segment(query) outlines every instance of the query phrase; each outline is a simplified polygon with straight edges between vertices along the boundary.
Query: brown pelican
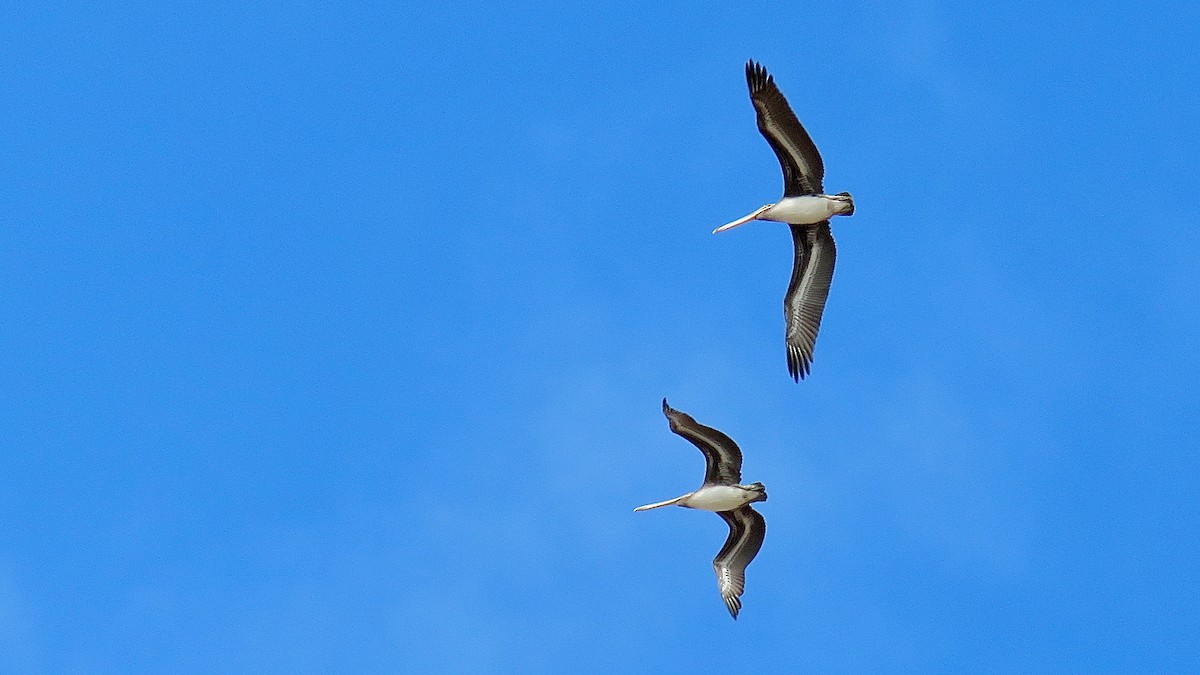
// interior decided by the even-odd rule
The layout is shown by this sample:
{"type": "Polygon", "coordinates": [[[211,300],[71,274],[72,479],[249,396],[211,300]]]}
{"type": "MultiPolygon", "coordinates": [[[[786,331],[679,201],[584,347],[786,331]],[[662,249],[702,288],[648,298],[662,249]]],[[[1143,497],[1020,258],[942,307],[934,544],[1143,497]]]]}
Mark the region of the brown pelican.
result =
{"type": "Polygon", "coordinates": [[[728,538],[713,562],[720,592],[729,611],[735,620],[741,607],[740,597],[744,591],[745,569],[761,548],[766,530],[764,518],[749,505],[754,502],[766,501],[767,497],[763,484],[758,482],[747,485],[740,485],[742,456],[737,444],[722,432],[696,422],[691,416],[670,407],[664,397],[663,409],[672,431],[686,439],[698,448],[706,457],[706,471],[703,485],[697,490],[671,500],[637,507],[636,512],[672,505],[717,512],[729,526],[728,538]]]}
{"type": "Polygon", "coordinates": [[[829,224],[831,216],[854,214],[854,202],[848,191],[832,195],[823,194],[824,165],[817,148],[791,109],[787,101],[763,66],[751,60],[746,63],[746,76],[752,102],[757,112],[758,128],[778,157],[784,176],[784,196],[779,202],[765,205],[744,217],[717,228],[714,234],[754,220],[768,220],[788,223],[792,233],[795,250],[793,273],[784,301],[788,370],[796,382],[809,373],[816,339],[833,274],[836,251],[829,224]]]}

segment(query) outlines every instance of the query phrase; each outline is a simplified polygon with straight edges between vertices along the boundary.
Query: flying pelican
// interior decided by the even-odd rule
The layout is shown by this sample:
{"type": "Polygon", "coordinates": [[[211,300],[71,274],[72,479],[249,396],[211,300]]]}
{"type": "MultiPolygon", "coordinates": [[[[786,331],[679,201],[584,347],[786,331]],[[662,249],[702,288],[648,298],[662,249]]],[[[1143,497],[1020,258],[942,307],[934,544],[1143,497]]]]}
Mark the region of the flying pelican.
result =
{"type": "Polygon", "coordinates": [[[795,250],[793,273],[784,301],[788,371],[796,382],[809,374],[816,339],[833,274],[836,251],[829,224],[831,216],[854,214],[854,202],[848,191],[832,195],[823,194],[824,165],[817,148],[765,68],[752,60],[746,63],[746,76],[752,102],[757,112],[758,128],[778,157],[784,176],[784,196],[779,202],[765,205],[744,217],[717,228],[714,234],[754,220],[768,220],[788,223],[792,233],[795,250]]]}
{"type": "Polygon", "coordinates": [[[696,422],[691,416],[670,407],[664,397],[663,411],[669,421],[670,429],[696,446],[706,457],[706,471],[703,485],[697,490],[667,501],[636,507],[635,512],[673,505],[717,512],[729,526],[730,534],[713,562],[720,592],[728,610],[735,620],[742,605],[740,598],[744,590],[745,569],[761,548],[766,528],[764,518],[749,505],[754,502],[767,501],[767,495],[762,482],[740,485],[742,456],[737,444],[722,432],[696,422]]]}

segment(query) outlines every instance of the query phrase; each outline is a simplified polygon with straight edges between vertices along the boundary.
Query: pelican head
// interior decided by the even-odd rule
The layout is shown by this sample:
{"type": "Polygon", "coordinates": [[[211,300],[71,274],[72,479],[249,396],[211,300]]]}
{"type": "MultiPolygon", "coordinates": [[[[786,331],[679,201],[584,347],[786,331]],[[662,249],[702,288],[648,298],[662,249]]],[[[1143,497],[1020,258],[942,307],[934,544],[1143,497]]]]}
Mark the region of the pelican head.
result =
{"type": "Polygon", "coordinates": [[[768,213],[776,204],[773,203],[764,205],[750,214],[731,222],[721,226],[713,231],[714,234],[727,230],[757,219],[769,219],[763,216],[768,213]]]}

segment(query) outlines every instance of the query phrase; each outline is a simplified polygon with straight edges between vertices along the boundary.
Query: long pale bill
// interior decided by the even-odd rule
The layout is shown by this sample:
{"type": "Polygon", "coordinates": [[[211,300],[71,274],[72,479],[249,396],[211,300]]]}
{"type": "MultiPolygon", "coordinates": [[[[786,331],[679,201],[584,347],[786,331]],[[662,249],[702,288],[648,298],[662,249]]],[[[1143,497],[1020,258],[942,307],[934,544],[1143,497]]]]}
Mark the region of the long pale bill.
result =
{"type": "Polygon", "coordinates": [[[770,205],[761,207],[755,211],[741,218],[716,228],[713,232],[715,234],[741,225],[756,219],[761,214],[769,208],[770,205]]]}

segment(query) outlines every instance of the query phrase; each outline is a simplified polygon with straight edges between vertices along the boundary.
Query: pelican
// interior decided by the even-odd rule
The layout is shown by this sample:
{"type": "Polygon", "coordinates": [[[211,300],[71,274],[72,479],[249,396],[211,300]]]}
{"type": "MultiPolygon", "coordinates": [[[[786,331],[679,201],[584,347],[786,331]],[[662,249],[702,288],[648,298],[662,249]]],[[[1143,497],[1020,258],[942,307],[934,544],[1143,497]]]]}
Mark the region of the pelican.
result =
{"type": "Polygon", "coordinates": [[[670,407],[664,397],[663,410],[672,431],[695,445],[706,457],[706,471],[703,485],[697,490],[667,501],[636,507],[635,512],[673,505],[716,512],[727,522],[730,531],[726,541],[713,562],[720,592],[730,614],[736,620],[742,605],[740,598],[744,591],[745,569],[754,558],[762,546],[766,528],[764,518],[749,505],[754,502],[767,501],[767,495],[762,482],[740,485],[742,456],[737,444],[722,432],[696,422],[691,416],[670,407]]]}
{"type": "Polygon", "coordinates": [[[823,194],[824,165],[817,148],[765,68],[752,60],[747,62],[745,70],[751,100],[757,112],[758,128],[776,154],[782,169],[784,180],[784,195],[778,203],[764,205],[746,216],[715,229],[716,234],[754,220],[770,220],[789,224],[794,242],[795,256],[791,281],[784,300],[788,371],[796,382],[809,374],[816,339],[833,274],[836,251],[829,224],[831,216],[854,214],[854,202],[848,191],[832,195],[823,194]]]}

